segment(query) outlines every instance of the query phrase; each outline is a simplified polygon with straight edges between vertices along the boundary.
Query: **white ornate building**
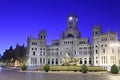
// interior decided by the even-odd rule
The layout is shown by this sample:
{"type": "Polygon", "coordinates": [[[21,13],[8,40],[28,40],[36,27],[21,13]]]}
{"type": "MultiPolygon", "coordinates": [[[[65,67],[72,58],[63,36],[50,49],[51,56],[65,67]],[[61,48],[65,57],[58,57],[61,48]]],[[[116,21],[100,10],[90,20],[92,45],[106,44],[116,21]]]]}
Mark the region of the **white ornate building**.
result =
{"type": "Polygon", "coordinates": [[[68,15],[67,20],[67,24],[66,28],[61,35],[60,39],[58,40],[53,40],[51,45],[47,45],[46,42],[46,32],[45,30],[41,30],[39,33],[38,38],[32,38],[31,35],[28,39],[28,54],[29,52],[28,61],[28,66],[32,68],[34,68],[38,67],[47,63],[47,64],[52,65],[61,65],[62,61],[62,57],[63,58],[65,54],[69,54],[70,58],[77,57],[79,58],[79,62],[81,65],[84,64],[91,66],[101,66],[105,69],[110,70],[111,65],[116,64],[118,67],[120,64],[120,41],[118,40],[118,36],[117,32],[113,33],[109,31],[106,33],[102,33],[100,27],[101,26],[93,26],[92,33],[92,43],[89,43],[89,39],[87,38],[81,38],[80,32],[78,31],[77,27],[77,23],[78,19],[75,14],[70,14],[72,15],[68,15]]]}

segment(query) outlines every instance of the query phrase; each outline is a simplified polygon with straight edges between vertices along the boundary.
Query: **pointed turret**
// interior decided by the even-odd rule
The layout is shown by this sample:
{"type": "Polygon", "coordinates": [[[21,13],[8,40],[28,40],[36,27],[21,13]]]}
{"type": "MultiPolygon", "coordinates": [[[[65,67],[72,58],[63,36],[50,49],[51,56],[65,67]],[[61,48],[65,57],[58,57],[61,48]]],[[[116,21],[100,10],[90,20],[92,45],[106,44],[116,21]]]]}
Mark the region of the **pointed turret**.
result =
{"type": "Polygon", "coordinates": [[[43,40],[44,38],[46,41],[46,31],[42,29],[43,30],[40,30],[38,37],[38,38],[43,40]]]}

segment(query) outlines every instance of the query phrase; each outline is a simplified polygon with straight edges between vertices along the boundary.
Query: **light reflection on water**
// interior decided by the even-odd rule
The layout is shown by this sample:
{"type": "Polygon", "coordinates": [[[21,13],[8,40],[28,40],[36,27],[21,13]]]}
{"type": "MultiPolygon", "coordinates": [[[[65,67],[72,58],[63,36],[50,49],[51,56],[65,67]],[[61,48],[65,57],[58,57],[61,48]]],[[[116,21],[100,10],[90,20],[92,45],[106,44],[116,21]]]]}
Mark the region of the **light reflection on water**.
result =
{"type": "Polygon", "coordinates": [[[88,74],[76,73],[50,73],[36,72],[20,72],[13,70],[1,70],[0,73],[0,80],[109,80],[106,78],[108,77],[103,75],[97,74],[98,75],[94,74],[92,74],[86,73],[88,74]]]}

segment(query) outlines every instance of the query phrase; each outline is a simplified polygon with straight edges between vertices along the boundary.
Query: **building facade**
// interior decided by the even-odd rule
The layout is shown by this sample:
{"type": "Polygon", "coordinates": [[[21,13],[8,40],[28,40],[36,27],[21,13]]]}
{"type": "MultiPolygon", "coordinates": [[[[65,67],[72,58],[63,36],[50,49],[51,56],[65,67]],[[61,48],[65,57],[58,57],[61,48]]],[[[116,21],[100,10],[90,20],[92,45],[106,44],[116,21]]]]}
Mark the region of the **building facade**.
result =
{"type": "Polygon", "coordinates": [[[62,63],[62,58],[67,54],[68,54],[70,58],[78,57],[79,59],[79,63],[82,64],[80,65],[85,64],[89,66],[100,66],[104,68],[105,69],[110,70],[110,67],[114,64],[116,64],[118,67],[120,63],[120,43],[118,39],[118,34],[117,32],[113,33],[108,30],[108,32],[104,33],[101,32],[100,26],[93,26],[92,33],[92,43],[89,43],[89,39],[87,38],[81,38],[81,35],[77,28],[77,24],[78,20],[77,16],[74,14],[69,14],[67,18],[67,24],[66,28],[61,35],[59,40],[52,40],[52,44],[51,45],[47,45],[46,42],[46,32],[45,30],[41,30],[39,33],[38,38],[32,38],[31,36],[29,37],[27,42],[28,42],[28,63],[27,63],[30,68],[36,68],[40,66],[45,64],[54,65],[61,65],[62,63]]]}

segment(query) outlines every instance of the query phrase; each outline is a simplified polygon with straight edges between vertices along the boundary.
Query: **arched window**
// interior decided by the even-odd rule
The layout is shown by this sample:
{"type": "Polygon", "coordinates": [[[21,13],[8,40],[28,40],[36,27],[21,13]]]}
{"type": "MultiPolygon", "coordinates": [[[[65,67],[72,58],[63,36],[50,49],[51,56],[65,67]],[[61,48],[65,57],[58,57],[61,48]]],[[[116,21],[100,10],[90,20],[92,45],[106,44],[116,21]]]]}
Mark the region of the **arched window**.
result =
{"type": "Polygon", "coordinates": [[[52,66],[54,63],[54,59],[52,59],[52,66]]]}
{"type": "Polygon", "coordinates": [[[82,58],[80,58],[80,64],[82,64],[82,58]]]}
{"type": "Polygon", "coordinates": [[[87,64],[87,61],[85,57],[84,60],[84,64],[87,64]]]}
{"type": "Polygon", "coordinates": [[[35,51],[33,51],[33,55],[35,55],[35,51]]]}
{"type": "Polygon", "coordinates": [[[56,59],[56,65],[58,65],[58,59],[56,59]]]}
{"type": "Polygon", "coordinates": [[[50,59],[48,59],[48,63],[50,66],[50,59]]]}
{"type": "Polygon", "coordinates": [[[91,64],[91,58],[89,58],[89,64],[91,64]]]}

